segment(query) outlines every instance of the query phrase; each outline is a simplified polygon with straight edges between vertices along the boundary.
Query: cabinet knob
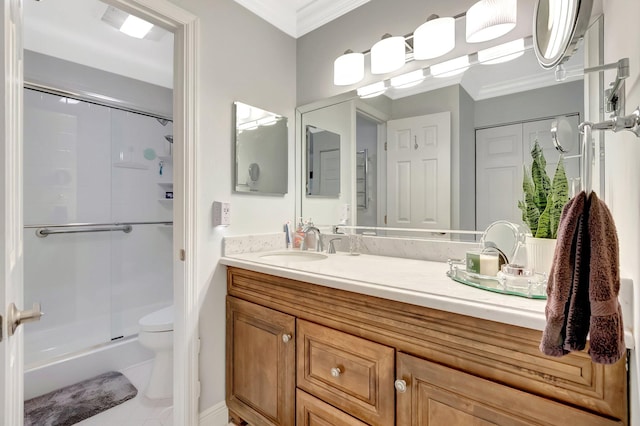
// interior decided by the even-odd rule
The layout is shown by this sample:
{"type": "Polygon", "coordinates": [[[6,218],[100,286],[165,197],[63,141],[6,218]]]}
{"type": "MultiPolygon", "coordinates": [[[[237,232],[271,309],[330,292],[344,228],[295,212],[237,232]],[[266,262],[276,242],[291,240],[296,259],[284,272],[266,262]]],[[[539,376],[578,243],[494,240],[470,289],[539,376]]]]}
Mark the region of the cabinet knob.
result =
{"type": "Polygon", "coordinates": [[[283,334],[282,336],[282,340],[284,343],[288,343],[292,338],[292,335],[290,334],[283,334]]]}
{"type": "Polygon", "coordinates": [[[402,393],[406,392],[407,388],[407,384],[406,384],[405,380],[403,380],[397,379],[394,384],[395,388],[398,392],[402,393]]]}
{"type": "Polygon", "coordinates": [[[330,372],[332,376],[337,378],[338,377],[340,376],[342,372],[340,368],[338,367],[335,367],[331,368],[330,372]]]}

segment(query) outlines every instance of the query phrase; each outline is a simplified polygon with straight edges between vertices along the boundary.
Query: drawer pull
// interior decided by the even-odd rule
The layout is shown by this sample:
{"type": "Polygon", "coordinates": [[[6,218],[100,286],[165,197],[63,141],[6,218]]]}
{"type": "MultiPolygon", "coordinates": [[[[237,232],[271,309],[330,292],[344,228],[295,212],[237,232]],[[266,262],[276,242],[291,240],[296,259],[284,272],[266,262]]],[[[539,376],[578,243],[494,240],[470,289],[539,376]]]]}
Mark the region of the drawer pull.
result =
{"type": "Polygon", "coordinates": [[[290,334],[283,334],[282,336],[282,340],[284,343],[288,343],[292,338],[292,335],[290,334]]]}
{"type": "Polygon", "coordinates": [[[396,390],[401,393],[405,393],[407,389],[407,385],[405,381],[399,379],[395,381],[394,385],[396,390]]]}
{"type": "Polygon", "coordinates": [[[340,376],[342,372],[340,368],[338,367],[332,367],[330,371],[331,375],[336,378],[340,376]]]}

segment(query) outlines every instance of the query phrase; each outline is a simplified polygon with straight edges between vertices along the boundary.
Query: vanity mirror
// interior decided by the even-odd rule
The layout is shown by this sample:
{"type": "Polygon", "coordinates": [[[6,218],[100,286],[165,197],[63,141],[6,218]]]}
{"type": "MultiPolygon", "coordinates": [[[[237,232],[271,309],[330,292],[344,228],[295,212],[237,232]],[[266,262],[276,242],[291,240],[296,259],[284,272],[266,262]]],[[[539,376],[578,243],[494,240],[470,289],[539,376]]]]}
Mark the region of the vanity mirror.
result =
{"type": "Polygon", "coordinates": [[[287,118],[240,102],[234,102],[235,132],[235,165],[234,188],[236,192],[267,194],[287,194],[287,186],[288,130],[287,118]]]}
{"type": "MultiPolygon", "coordinates": [[[[589,111],[584,112],[585,92],[583,73],[585,56],[583,43],[578,43],[578,50],[563,63],[565,74],[558,77],[553,70],[542,69],[534,52],[533,38],[525,37],[526,50],[520,57],[504,63],[482,64],[471,54],[471,67],[462,74],[446,78],[435,78],[428,73],[422,82],[410,88],[388,87],[382,95],[365,99],[358,96],[355,90],[298,107],[296,113],[297,145],[296,174],[299,178],[296,205],[296,216],[311,217],[318,225],[332,225],[346,222],[350,225],[375,228],[368,231],[391,236],[390,228],[482,230],[499,219],[521,224],[521,214],[516,205],[522,194],[522,166],[530,159],[530,149],[538,139],[548,161],[548,173],[552,173],[560,155],[564,155],[568,177],[577,182],[580,175],[580,142],[562,139],[580,137],[577,133],[564,131],[567,126],[574,128],[584,119],[589,119],[589,111]],[[310,124],[341,135],[341,188],[339,198],[322,200],[306,195],[305,190],[307,160],[304,153],[305,128],[310,124]],[[560,123],[557,135],[569,152],[560,153],[554,146],[551,130],[553,120],[560,123]],[[364,163],[368,172],[366,191],[358,187],[358,164],[364,163]],[[355,153],[367,149],[366,159],[355,153]],[[366,204],[361,198],[365,191],[367,195],[366,204]],[[441,138],[447,128],[450,135],[441,138]]],[[[309,82],[312,94],[326,82],[309,82]]],[[[597,35],[590,51],[589,57],[597,53],[597,35]]],[[[603,33],[601,24],[586,31],[603,33]]],[[[527,19],[531,35],[532,14],[527,19]]],[[[591,99],[589,105],[598,105],[598,99],[591,99]]]]}

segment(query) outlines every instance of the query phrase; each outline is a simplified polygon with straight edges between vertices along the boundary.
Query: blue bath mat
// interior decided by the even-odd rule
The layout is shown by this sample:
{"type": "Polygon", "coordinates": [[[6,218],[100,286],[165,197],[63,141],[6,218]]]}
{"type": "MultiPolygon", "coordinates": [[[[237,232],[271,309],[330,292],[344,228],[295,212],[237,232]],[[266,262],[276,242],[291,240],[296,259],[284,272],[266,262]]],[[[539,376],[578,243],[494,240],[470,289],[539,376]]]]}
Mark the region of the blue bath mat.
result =
{"type": "Polygon", "coordinates": [[[125,376],[118,372],[112,371],[29,400],[25,401],[25,426],[63,426],[72,425],[135,397],[138,391],[125,376]]]}

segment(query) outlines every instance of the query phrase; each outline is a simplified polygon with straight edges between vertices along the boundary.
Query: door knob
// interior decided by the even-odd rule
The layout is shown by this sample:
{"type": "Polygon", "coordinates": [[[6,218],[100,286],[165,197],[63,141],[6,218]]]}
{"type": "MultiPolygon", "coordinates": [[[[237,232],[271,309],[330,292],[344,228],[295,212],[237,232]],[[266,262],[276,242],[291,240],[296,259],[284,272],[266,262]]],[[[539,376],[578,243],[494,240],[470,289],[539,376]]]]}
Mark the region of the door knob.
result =
{"type": "Polygon", "coordinates": [[[7,323],[8,333],[11,337],[15,332],[16,329],[20,324],[28,322],[39,321],[43,314],[40,303],[34,303],[32,309],[28,310],[18,310],[14,303],[10,303],[8,310],[7,317],[7,323]]]}

